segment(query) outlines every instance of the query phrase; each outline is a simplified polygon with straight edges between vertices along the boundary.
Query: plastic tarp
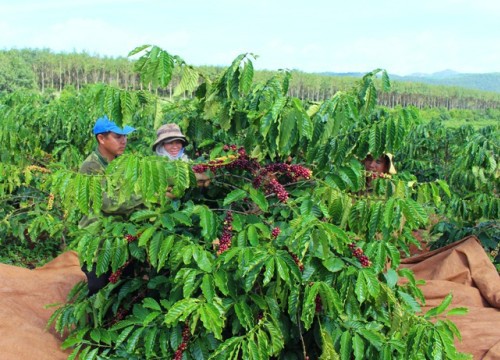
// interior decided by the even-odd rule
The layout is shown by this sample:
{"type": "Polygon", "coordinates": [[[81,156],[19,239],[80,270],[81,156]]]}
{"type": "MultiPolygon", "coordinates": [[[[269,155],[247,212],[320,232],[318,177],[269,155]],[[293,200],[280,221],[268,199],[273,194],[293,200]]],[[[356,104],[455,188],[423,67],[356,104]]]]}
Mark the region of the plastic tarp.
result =
{"type": "Polygon", "coordinates": [[[475,359],[500,360],[500,277],[477,238],[470,236],[445,247],[402,260],[402,267],[413,269],[416,278],[425,280],[426,284],[421,287],[426,301],[423,311],[439,305],[450,292],[453,296],[452,303],[448,309],[456,307],[466,307],[470,310],[467,315],[448,317],[457,325],[462,337],[462,341],[456,340],[455,344],[459,351],[472,354],[475,359]]]}
{"type": "Polygon", "coordinates": [[[53,329],[46,330],[48,320],[55,309],[46,305],[65,302],[67,295],[73,286],[80,281],[85,280],[85,276],[80,267],[77,254],[73,252],[65,252],[44,266],[32,270],[0,263],[0,360],[62,360],[67,358],[72,351],[63,352],[60,348],[62,340],[53,329]]]}

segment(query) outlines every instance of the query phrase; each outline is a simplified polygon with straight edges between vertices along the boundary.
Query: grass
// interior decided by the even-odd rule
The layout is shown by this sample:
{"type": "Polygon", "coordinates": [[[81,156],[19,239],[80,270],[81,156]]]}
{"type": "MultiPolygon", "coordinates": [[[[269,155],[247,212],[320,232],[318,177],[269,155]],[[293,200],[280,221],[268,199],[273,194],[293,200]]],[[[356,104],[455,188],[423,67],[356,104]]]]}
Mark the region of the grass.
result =
{"type": "Polygon", "coordinates": [[[500,127],[500,110],[498,109],[475,110],[459,109],[454,109],[448,110],[444,108],[425,108],[419,110],[420,116],[424,123],[427,123],[433,120],[442,121],[443,126],[450,128],[458,128],[465,125],[471,126],[475,129],[479,129],[487,126],[500,127]]]}
{"type": "Polygon", "coordinates": [[[475,129],[479,129],[487,126],[500,127],[500,121],[487,119],[481,120],[468,121],[466,120],[459,120],[451,119],[453,120],[449,120],[443,121],[443,125],[450,128],[458,128],[465,125],[470,125],[475,129]]]}
{"type": "Polygon", "coordinates": [[[0,242],[0,263],[32,269],[36,267],[42,266],[56,257],[61,253],[61,243],[59,242],[47,240],[49,241],[38,242],[30,246],[26,243],[16,242],[0,242]]]}

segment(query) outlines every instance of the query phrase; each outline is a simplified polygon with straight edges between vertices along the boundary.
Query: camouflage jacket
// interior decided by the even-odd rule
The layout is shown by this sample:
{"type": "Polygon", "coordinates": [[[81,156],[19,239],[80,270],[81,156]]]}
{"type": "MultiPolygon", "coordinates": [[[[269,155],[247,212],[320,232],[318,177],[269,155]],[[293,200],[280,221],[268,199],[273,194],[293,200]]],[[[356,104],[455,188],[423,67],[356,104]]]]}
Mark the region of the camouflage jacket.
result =
{"type": "MultiPolygon", "coordinates": [[[[133,195],[131,198],[124,202],[120,202],[115,198],[109,197],[105,191],[102,195],[103,197],[101,210],[104,214],[113,215],[127,215],[142,204],[142,200],[139,196],[133,195]]],[[[108,165],[108,162],[99,152],[97,148],[88,156],[82,164],[79,171],[80,173],[92,175],[100,175],[104,174],[108,165]]],[[[83,217],[79,223],[79,227],[85,227],[97,220],[97,216],[91,214],[83,217]]]]}

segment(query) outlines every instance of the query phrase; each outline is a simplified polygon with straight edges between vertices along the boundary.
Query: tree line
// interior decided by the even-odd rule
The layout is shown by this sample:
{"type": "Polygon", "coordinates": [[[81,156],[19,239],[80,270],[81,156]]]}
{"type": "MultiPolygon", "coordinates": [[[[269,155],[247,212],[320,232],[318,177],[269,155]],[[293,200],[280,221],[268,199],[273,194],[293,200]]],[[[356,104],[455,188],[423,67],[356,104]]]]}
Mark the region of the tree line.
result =
{"type": "MultiPolygon", "coordinates": [[[[85,52],[75,53],[55,53],[48,49],[12,49],[10,50],[0,50],[0,92],[11,92],[21,88],[38,90],[42,92],[51,91],[61,92],[66,86],[73,86],[77,91],[87,84],[103,83],[127,90],[142,90],[144,85],[139,81],[138,75],[134,70],[134,60],[124,57],[107,57],[85,52]]],[[[378,100],[379,105],[390,107],[413,105],[418,108],[475,109],[493,109],[500,108],[500,95],[495,93],[449,86],[441,86],[410,82],[392,81],[391,90],[381,95],[378,100]]],[[[321,74],[306,73],[293,69],[288,92],[290,96],[309,101],[323,101],[332,97],[338,92],[350,89],[360,79],[353,76],[333,76],[321,74]]],[[[173,90],[181,80],[180,71],[173,71],[172,79],[167,88],[147,88],[160,96],[172,98],[173,90]]],[[[215,78],[223,71],[223,67],[211,66],[197,66],[197,70],[209,78],[215,78]]],[[[264,83],[274,75],[275,71],[261,70],[255,72],[255,81],[264,83]]],[[[185,92],[185,98],[193,95],[185,92]]]]}

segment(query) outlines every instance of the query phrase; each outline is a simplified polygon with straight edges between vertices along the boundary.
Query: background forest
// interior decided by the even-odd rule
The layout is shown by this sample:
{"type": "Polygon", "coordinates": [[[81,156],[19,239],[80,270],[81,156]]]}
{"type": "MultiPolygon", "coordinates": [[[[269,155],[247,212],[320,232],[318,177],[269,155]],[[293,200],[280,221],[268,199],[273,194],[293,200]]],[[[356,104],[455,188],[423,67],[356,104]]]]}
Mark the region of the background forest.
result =
{"type": "MultiPolygon", "coordinates": [[[[453,338],[459,334],[448,319],[434,323],[418,315],[420,294],[412,274],[397,269],[401,256],[408,256],[410,246],[421,246],[415,235],[432,247],[440,247],[469,235],[477,235],[498,270],[499,262],[499,93],[392,81],[380,68],[359,78],[335,77],[291,71],[254,72],[252,54],[242,54],[228,67],[191,67],[182,59],[154,46],[143,46],[130,53],[137,59],[104,59],[83,54],[54,54],[47,50],[13,50],[0,52],[0,231],[0,261],[28,267],[39,266],[66,249],[77,249],[84,264],[96,263],[98,272],[118,274],[118,281],[89,299],[82,286],[73,290],[70,302],[56,311],[53,318],[57,331],[71,333],[64,346],[74,348],[73,357],[92,358],[155,358],[181,355],[190,358],[307,358],[344,359],[418,357],[465,358],[453,349],[453,338]],[[95,144],[91,132],[95,119],[103,114],[138,129],[129,139],[129,149],[101,179],[77,174],[78,167],[95,144]],[[167,121],[179,124],[190,141],[188,151],[194,162],[212,171],[212,185],[203,191],[195,187],[193,169],[186,164],[168,163],[150,153],[156,129],[167,121]],[[103,183],[108,191],[119,184],[120,197],[143,196],[146,207],[128,217],[103,217],[88,233],[76,227],[82,214],[99,213],[103,183]],[[361,160],[369,153],[376,155],[393,152],[398,173],[391,178],[377,179],[369,192],[361,160]],[[124,265],[132,261],[141,264],[134,278],[119,278],[124,265]],[[228,251],[215,251],[212,242],[225,234],[231,238],[228,251]],[[170,184],[180,200],[168,201],[159,195],[170,184]],[[409,279],[406,285],[397,284],[398,276],[409,279]]],[[[437,315],[446,311],[446,303],[431,313],[437,315]]]]}
{"type": "MultiPolygon", "coordinates": [[[[59,91],[71,85],[77,90],[88,84],[101,83],[119,87],[123,89],[138,90],[144,87],[134,69],[134,61],[127,58],[112,58],[95,56],[85,53],[54,53],[50,50],[22,49],[20,50],[0,50],[0,91],[11,91],[18,88],[37,89],[42,92],[59,91]]],[[[500,91],[498,87],[499,73],[477,75],[467,74],[444,77],[438,74],[434,77],[391,76],[392,86],[388,92],[379,94],[378,103],[388,107],[413,105],[419,108],[469,109],[474,110],[498,109],[500,105],[500,91]],[[439,84],[449,84],[444,86],[439,84]]],[[[292,76],[289,88],[289,95],[303,100],[322,101],[332,97],[337,91],[344,91],[352,87],[355,82],[364,75],[359,73],[345,74],[328,73],[314,74],[291,70],[292,76]]],[[[181,75],[176,69],[167,87],[152,89],[162,96],[172,98],[174,89],[180,81],[181,75]]],[[[198,69],[209,77],[214,77],[223,72],[224,67],[204,66],[198,69]]],[[[253,78],[257,82],[263,82],[272,77],[273,71],[256,71],[253,78]]],[[[185,96],[192,96],[186,92],[185,96]]]]}

